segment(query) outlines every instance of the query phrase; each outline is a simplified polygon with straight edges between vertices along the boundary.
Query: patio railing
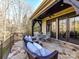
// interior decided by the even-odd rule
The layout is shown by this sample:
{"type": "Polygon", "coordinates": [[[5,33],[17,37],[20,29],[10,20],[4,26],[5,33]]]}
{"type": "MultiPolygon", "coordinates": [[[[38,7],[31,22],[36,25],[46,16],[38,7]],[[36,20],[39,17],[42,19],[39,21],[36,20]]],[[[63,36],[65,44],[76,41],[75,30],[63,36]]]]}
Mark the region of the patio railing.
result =
{"type": "Polygon", "coordinates": [[[0,59],[5,59],[10,51],[12,46],[14,42],[14,34],[10,35],[10,37],[5,41],[1,40],[0,43],[0,59]]]}
{"type": "Polygon", "coordinates": [[[12,33],[7,39],[6,41],[0,40],[0,59],[6,59],[9,52],[10,52],[11,48],[14,43],[14,33],[12,33]]]}
{"type": "Polygon", "coordinates": [[[1,40],[0,43],[0,59],[2,59],[2,54],[3,56],[2,51],[2,47],[3,45],[1,40]]]}
{"type": "Polygon", "coordinates": [[[11,52],[12,45],[15,44],[13,43],[19,40],[22,39],[23,35],[23,33],[12,33],[7,39],[6,41],[1,40],[0,43],[0,59],[6,59],[9,53],[10,52],[11,52]],[[16,39],[15,35],[16,36],[19,35],[17,40],[16,39]]]}

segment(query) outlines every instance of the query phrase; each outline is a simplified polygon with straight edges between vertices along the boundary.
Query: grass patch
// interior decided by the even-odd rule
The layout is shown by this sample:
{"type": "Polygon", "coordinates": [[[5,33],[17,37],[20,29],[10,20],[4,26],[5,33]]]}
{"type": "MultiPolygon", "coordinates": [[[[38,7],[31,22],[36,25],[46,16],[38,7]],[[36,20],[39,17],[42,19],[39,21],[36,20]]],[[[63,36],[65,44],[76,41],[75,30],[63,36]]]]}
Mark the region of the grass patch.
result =
{"type": "MultiPolygon", "coordinates": [[[[6,47],[5,46],[2,50],[2,55],[1,56],[1,51],[0,52],[0,59],[1,57],[2,56],[3,57],[7,52],[9,49],[6,47]]],[[[1,50],[1,48],[0,49],[1,50]]]]}
{"type": "Polygon", "coordinates": [[[3,56],[8,50],[9,49],[5,47],[1,50],[3,50],[3,56]]]}

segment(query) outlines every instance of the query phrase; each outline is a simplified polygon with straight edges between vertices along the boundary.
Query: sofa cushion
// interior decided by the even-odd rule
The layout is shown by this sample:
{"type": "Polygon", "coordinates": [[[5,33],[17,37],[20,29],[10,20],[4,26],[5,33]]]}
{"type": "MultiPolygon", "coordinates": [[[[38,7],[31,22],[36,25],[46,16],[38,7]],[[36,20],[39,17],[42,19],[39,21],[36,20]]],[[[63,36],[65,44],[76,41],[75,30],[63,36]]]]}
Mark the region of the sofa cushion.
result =
{"type": "Polygon", "coordinates": [[[32,52],[36,52],[38,49],[30,42],[27,43],[27,48],[32,52]]]}
{"type": "Polygon", "coordinates": [[[52,52],[45,48],[44,48],[40,45],[36,43],[27,42],[29,43],[27,43],[27,48],[32,52],[38,55],[39,56],[46,56],[52,53],[52,52]]]}
{"type": "Polygon", "coordinates": [[[52,53],[52,52],[45,48],[41,48],[43,49],[40,49],[40,52],[41,56],[46,56],[52,53]]]}
{"type": "Polygon", "coordinates": [[[27,35],[23,38],[28,41],[32,41],[32,40],[31,36],[27,36],[27,35]]]}
{"type": "Polygon", "coordinates": [[[40,50],[40,49],[44,48],[42,46],[37,43],[33,42],[33,44],[36,48],[40,50]]]}

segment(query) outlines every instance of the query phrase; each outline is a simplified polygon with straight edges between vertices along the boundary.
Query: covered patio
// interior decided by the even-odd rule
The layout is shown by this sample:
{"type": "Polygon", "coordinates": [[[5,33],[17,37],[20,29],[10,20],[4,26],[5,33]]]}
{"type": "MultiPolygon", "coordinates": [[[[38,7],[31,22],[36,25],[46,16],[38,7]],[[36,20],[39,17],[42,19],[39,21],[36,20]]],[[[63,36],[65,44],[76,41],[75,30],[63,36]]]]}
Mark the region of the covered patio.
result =
{"type": "MultiPolygon", "coordinates": [[[[37,31],[35,32],[39,32],[44,34],[47,34],[49,31],[51,33],[51,37],[57,39],[57,40],[61,40],[69,42],[76,44],[78,44],[79,46],[79,39],[78,41],[79,37],[78,39],[79,35],[78,32],[79,34],[78,30],[79,32],[78,27],[79,29],[77,21],[78,23],[79,19],[78,21],[79,14],[77,14],[78,12],[74,9],[77,8],[73,6],[75,5],[73,5],[68,1],[65,2],[64,0],[60,0],[56,1],[51,1],[48,2],[47,0],[48,4],[45,2],[46,4],[47,5],[41,4],[34,14],[32,15],[30,19],[32,20],[32,35],[34,35],[34,31],[35,33],[34,29],[38,29],[38,25],[37,28],[35,28],[33,27],[37,25],[33,25],[36,24],[37,23],[37,21],[40,26],[39,30],[41,31],[37,31]],[[74,26],[73,23],[72,22],[74,22],[74,26]],[[52,4],[49,3],[51,2],[52,4]]],[[[76,5],[75,3],[76,1],[73,3],[76,5]]]]}
{"type": "MultiPolygon", "coordinates": [[[[59,40],[52,39],[52,41],[50,42],[42,42],[44,48],[45,47],[47,49],[48,49],[52,51],[56,50],[59,51],[58,58],[59,59],[79,59],[79,54],[78,56],[79,52],[79,46],[74,44],[63,41],[59,40]]],[[[9,56],[8,57],[8,58],[21,59],[28,59],[28,57],[27,53],[26,53],[24,48],[24,44],[22,40],[15,42],[11,50],[11,51],[15,50],[17,53],[15,55],[9,56]]],[[[12,52],[9,54],[14,53],[12,52]]]]}
{"type": "MultiPolygon", "coordinates": [[[[27,48],[27,43],[30,42],[31,44],[36,43],[37,43],[44,48],[49,50],[50,52],[54,52],[56,49],[57,53],[57,56],[54,56],[57,58],[58,56],[58,59],[79,59],[79,12],[77,15],[77,13],[73,6],[75,6],[75,8],[78,8],[79,11],[79,7],[76,7],[76,6],[71,4],[70,2],[72,2],[75,0],[66,0],[68,1],[64,0],[43,0],[43,1],[38,8],[39,9],[36,9],[32,16],[29,19],[26,25],[26,19],[27,17],[25,13],[25,16],[23,18],[23,23],[19,24],[21,25],[21,27],[17,26],[19,27],[18,30],[11,33],[12,35],[6,40],[8,41],[2,42],[4,41],[0,41],[0,58],[3,59],[30,59],[29,56],[28,52],[25,50],[28,50],[26,49],[31,50],[27,48]],[[27,41],[28,38],[27,37],[26,42],[24,41],[25,37],[25,36],[30,37],[33,41],[27,41]],[[41,34],[35,37],[35,40],[37,41],[39,42],[36,42],[34,40],[35,33],[38,34],[41,34]],[[39,40],[40,35],[42,36],[41,40],[40,38],[39,40]],[[48,37],[48,33],[49,31],[50,35],[48,37]],[[30,28],[32,29],[29,29],[29,25],[30,25],[30,28]],[[31,26],[29,23],[31,22],[31,26]],[[41,42],[41,44],[38,43],[41,42]],[[68,2],[70,3],[65,3],[68,2]],[[38,33],[36,33],[37,31],[38,33]],[[6,53],[5,51],[6,49],[6,53]],[[44,40],[46,41],[43,41],[44,40]]],[[[46,57],[49,56],[48,54],[46,57]]],[[[76,0],[74,1],[78,2],[76,0]]],[[[37,51],[36,49],[35,53],[37,51]]],[[[19,8],[21,7],[20,5],[19,8]]],[[[38,52],[40,52],[39,50],[38,52]]],[[[79,6],[79,3],[78,4],[79,6]]],[[[19,16],[20,18],[20,15],[19,16]]]]}

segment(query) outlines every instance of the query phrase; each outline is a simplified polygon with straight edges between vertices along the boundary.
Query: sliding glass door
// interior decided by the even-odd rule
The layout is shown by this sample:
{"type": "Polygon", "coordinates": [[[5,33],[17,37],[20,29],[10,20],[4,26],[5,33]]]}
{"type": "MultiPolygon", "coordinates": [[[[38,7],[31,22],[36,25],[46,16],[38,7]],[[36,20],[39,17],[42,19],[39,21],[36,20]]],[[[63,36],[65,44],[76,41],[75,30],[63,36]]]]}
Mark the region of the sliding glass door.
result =
{"type": "Polygon", "coordinates": [[[47,27],[47,32],[50,32],[51,33],[51,37],[56,38],[56,20],[49,20],[47,21],[47,25],[46,29],[47,27]]]}
{"type": "Polygon", "coordinates": [[[78,17],[74,17],[69,19],[70,21],[70,31],[69,29],[70,33],[70,38],[75,39],[79,39],[79,15],[78,17]]]}
{"type": "Polygon", "coordinates": [[[75,18],[71,18],[69,19],[70,23],[69,21],[70,25],[70,29],[69,30],[70,34],[70,38],[75,38],[75,18]]]}
{"type": "Polygon", "coordinates": [[[49,32],[51,32],[52,28],[52,24],[51,20],[47,20],[46,25],[46,30],[47,34],[49,32]]]}
{"type": "Polygon", "coordinates": [[[67,29],[66,28],[67,26],[66,25],[67,21],[66,23],[67,19],[62,19],[64,20],[59,20],[59,39],[64,40],[66,39],[66,33],[67,29]]]}
{"type": "Polygon", "coordinates": [[[79,17],[75,17],[75,27],[76,35],[76,39],[79,39],[79,17]]]}
{"type": "Polygon", "coordinates": [[[52,21],[52,31],[51,36],[54,38],[56,38],[56,21],[52,21]]]}

